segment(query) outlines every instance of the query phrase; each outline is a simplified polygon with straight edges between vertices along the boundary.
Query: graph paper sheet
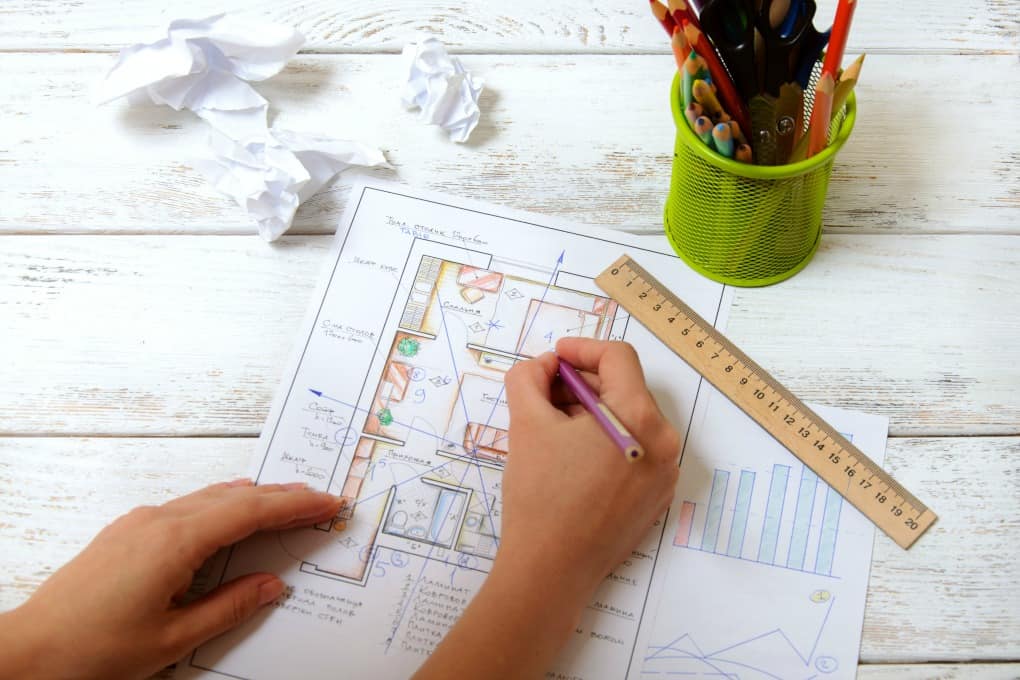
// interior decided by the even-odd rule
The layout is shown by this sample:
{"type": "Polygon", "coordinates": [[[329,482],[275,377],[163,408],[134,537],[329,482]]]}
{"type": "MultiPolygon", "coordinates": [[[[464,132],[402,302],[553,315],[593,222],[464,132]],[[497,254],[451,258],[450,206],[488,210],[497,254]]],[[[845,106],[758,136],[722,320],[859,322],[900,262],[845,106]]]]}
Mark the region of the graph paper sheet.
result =
{"type": "MultiPolygon", "coordinates": [[[[856,674],[874,530],[868,520],[713,388],[704,386],[682,461],[680,483],[660,543],[650,596],[657,610],[643,625],[629,678],[658,679],[712,678],[750,680],[853,679],[856,674]]],[[[813,404],[812,408],[880,465],[885,454],[887,419],[813,404]]]]}

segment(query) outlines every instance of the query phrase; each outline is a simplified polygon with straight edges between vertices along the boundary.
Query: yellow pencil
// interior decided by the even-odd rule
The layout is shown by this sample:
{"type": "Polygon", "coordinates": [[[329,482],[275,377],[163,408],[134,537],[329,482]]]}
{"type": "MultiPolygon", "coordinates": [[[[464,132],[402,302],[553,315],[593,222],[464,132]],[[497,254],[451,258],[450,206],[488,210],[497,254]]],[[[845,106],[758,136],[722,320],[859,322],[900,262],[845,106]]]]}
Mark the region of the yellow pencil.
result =
{"type": "Polygon", "coordinates": [[[720,103],[710,85],[705,80],[697,79],[692,83],[692,93],[695,100],[702,105],[705,112],[709,117],[716,118],[721,117],[724,112],[720,103]]]}

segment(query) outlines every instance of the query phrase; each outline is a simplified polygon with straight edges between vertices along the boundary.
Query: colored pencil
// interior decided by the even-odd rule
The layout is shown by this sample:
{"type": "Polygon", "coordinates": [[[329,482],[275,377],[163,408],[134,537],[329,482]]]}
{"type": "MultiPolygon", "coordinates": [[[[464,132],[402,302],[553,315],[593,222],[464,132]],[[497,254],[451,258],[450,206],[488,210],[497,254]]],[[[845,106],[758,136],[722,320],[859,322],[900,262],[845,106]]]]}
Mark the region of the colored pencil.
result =
{"type": "Polygon", "coordinates": [[[745,163],[753,163],[753,157],[752,148],[747,144],[740,144],[736,149],[734,155],[735,160],[745,163]]]}
{"type": "Polygon", "coordinates": [[[856,0],[839,0],[837,7],[829,41],[822,67],[822,74],[830,74],[835,80],[840,69],[843,56],[846,45],[854,11],[856,7],[856,0]]]}
{"type": "Polygon", "coordinates": [[[828,136],[831,118],[832,105],[835,88],[835,83],[832,75],[828,73],[823,73],[819,80],[815,92],[810,125],[808,132],[809,139],[805,158],[809,158],[825,149],[828,143],[828,136]]]}
{"type": "Polygon", "coordinates": [[[728,158],[733,158],[734,154],[734,145],[731,131],[729,126],[724,123],[720,123],[713,128],[712,133],[713,144],[717,151],[722,155],[728,158]]]}
{"type": "Polygon", "coordinates": [[[712,146],[712,133],[713,125],[712,120],[705,116],[700,116],[695,122],[694,131],[706,145],[712,146]]]}
{"type": "Polygon", "coordinates": [[[731,119],[728,123],[731,129],[732,134],[737,143],[742,144],[747,144],[747,139],[740,128],[738,123],[731,119]]]}
{"type": "Polygon", "coordinates": [[[700,23],[698,19],[697,13],[692,5],[684,0],[668,0],[668,8],[674,20],[678,25],[682,25],[683,20],[687,20],[700,29],[700,23]]]}
{"type": "Polygon", "coordinates": [[[641,458],[644,454],[644,449],[638,441],[627,429],[569,362],[560,357],[559,362],[559,375],[564,384],[586,410],[590,412],[599,425],[625,457],[628,462],[633,462],[641,458]]]}
{"type": "Polygon", "coordinates": [[[705,80],[697,79],[693,81],[692,92],[695,101],[702,105],[706,115],[714,119],[720,119],[725,112],[710,85],[705,80]]]}
{"type": "Polygon", "coordinates": [[[651,11],[655,17],[663,27],[667,34],[672,36],[677,25],[676,22],[666,6],[661,4],[658,0],[650,0],[650,5],[651,11]]]}
{"type": "Polygon", "coordinates": [[[833,97],[832,108],[830,116],[830,120],[836,116],[843,108],[850,93],[856,85],[865,56],[863,54],[843,71],[837,84],[833,97]]]}
{"type": "Polygon", "coordinates": [[[685,115],[693,130],[695,125],[695,121],[699,118],[703,116],[703,108],[696,102],[692,102],[685,108],[685,115]]]}
{"type": "Polygon", "coordinates": [[[692,93],[693,82],[699,79],[704,80],[710,76],[704,61],[692,49],[683,64],[681,74],[682,80],[681,84],[685,103],[693,102],[692,93]]]}
{"type": "Polygon", "coordinates": [[[714,85],[718,88],[720,99],[724,107],[738,123],[742,129],[750,130],[750,118],[746,104],[737,92],[725,68],[704,34],[690,21],[685,20],[682,24],[683,30],[690,46],[701,57],[705,60],[714,85]]]}
{"type": "Polygon", "coordinates": [[[690,49],[687,43],[686,38],[682,30],[677,26],[674,30],[671,39],[671,47],[679,70],[682,69],[689,53],[690,49]]]}
{"type": "Polygon", "coordinates": [[[832,114],[832,106],[836,80],[843,56],[854,11],[856,7],[856,0],[839,0],[836,11],[829,43],[822,66],[821,75],[816,89],[810,122],[808,148],[805,157],[811,157],[824,149],[828,141],[828,129],[832,114]]]}

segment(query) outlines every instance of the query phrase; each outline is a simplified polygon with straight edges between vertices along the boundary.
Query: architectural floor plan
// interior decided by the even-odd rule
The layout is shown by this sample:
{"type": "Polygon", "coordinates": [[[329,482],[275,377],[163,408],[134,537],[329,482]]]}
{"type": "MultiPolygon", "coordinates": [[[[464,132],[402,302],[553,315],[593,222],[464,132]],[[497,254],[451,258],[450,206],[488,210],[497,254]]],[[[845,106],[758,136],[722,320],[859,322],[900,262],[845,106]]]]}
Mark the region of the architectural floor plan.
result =
{"type": "MultiPolygon", "coordinates": [[[[255,570],[278,572],[289,587],[273,608],[256,620],[205,645],[178,664],[178,677],[279,678],[399,678],[411,675],[452,626],[485,579],[500,545],[502,470],[511,455],[503,377],[516,362],[550,350],[564,336],[627,340],[636,346],[661,409],[691,441],[714,441],[703,427],[708,389],[699,376],[594,285],[594,277],[625,251],[717,326],[725,321],[731,291],[690,272],[661,240],[543,224],[541,218],[433,196],[411,195],[395,186],[357,188],[301,335],[255,452],[252,471],[258,483],[302,481],[348,499],[338,517],[314,527],[257,536],[218,556],[199,576],[210,587],[255,570]]],[[[762,523],[748,476],[720,459],[721,472],[708,482],[693,472],[671,511],[595,593],[564,652],[546,677],[576,680],[714,673],[719,661],[689,662],[666,637],[685,624],[660,612],[659,601],[677,597],[661,576],[676,567],[680,549],[710,544],[703,534],[733,533],[733,512],[748,526],[762,523]],[[736,505],[723,499],[724,480],[739,486],[736,505]]],[[[803,516],[795,531],[816,536],[812,515],[803,516]]],[[[752,432],[743,440],[752,455],[763,435],[752,432]]],[[[811,569],[831,568],[833,556],[824,552],[811,569]]],[[[788,536],[787,520],[776,519],[778,535],[788,536]]],[[[845,554],[832,537],[836,563],[845,554]]]]}

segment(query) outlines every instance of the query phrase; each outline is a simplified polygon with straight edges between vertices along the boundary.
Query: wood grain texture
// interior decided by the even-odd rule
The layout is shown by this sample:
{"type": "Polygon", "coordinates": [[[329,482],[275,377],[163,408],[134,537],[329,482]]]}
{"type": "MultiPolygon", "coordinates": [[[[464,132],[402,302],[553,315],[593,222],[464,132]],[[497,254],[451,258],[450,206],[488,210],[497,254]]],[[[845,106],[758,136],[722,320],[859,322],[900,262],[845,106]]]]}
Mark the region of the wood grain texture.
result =
{"type": "Polygon", "coordinates": [[[857,680],[1020,680],[1020,663],[1010,663],[988,664],[972,663],[972,664],[865,664],[858,666],[857,680]]]}
{"type": "MultiPolygon", "coordinates": [[[[466,66],[486,80],[482,121],[468,145],[453,145],[437,128],[420,125],[399,103],[400,57],[373,55],[300,57],[279,76],[258,87],[274,105],[274,120],[283,127],[360,140],[383,147],[396,169],[376,176],[586,222],[643,231],[662,230],[662,208],[671,170],[673,126],[668,109],[668,85],[675,67],[671,56],[470,56],[466,66]]],[[[5,85],[0,94],[0,233],[244,233],[254,228],[239,206],[215,192],[192,166],[205,154],[206,126],[192,115],[164,107],[129,109],[122,101],[99,109],[91,104],[91,90],[112,63],[112,55],[60,54],[4,54],[5,85]]],[[[1020,233],[1020,125],[1008,124],[1020,106],[1020,64],[1015,56],[871,56],[867,62],[859,89],[860,113],[855,132],[836,161],[824,218],[828,231],[887,233],[1020,233]],[[966,142],[954,134],[967,121],[966,142]]],[[[352,179],[349,173],[299,210],[294,233],[329,233],[335,229],[352,179]]]]}
{"type": "MultiPolygon", "coordinates": [[[[885,461],[892,471],[941,511],[940,521],[907,553],[885,538],[877,535],[861,652],[861,661],[972,660],[1020,658],[1020,560],[1016,560],[1020,529],[1016,508],[1020,501],[1019,438],[891,439],[885,461]]],[[[146,439],[0,438],[0,487],[6,490],[4,519],[0,526],[0,610],[15,606],[60,565],[75,555],[104,524],[137,504],[156,504],[209,483],[243,474],[254,440],[230,439],[146,439]]],[[[908,668],[897,674],[863,676],[889,678],[976,677],[968,675],[920,675],[908,668]]]]}
{"type": "MultiPolygon", "coordinates": [[[[222,10],[294,25],[308,37],[307,49],[326,52],[373,51],[396,51],[420,34],[434,34],[459,51],[512,53],[617,51],[628,52],[669,51],[662,31],[641,0],[605,0],[595,3],[580,0],[564,0],[554,3],[531,0],[498,3],[437,1],[412,3],[362,0],[268,0],[207,2],[203,0],[137,2],[54,0],[6,0],[0,14],[0,49],[68,49],[111,50],[146,39],[147,31],[164,28],[175,17],[199,18],[222,10]]],[[[849,47],[870,51],[917,51],[960,52],[1017,50],[1020,30],[1013,0],[970,0],[960,3],[929,3],[922,0],[905,0],[894,3],[866,3],[857,13],[849,47]]],[[[820,0],[817,24],[823,28],[830,24],[836,0],[820,0]]]]}
{"type": "MultiPolygon", "coordinates": [[[[288,237],[274,247],[243,236],[0,236],[0,328],[5,328],[5,361],[0,363],[0,433],[254,435],[260,430],[331,241],[327,236],[288,237]]],[[[894,434],[1012,434],[1020,432],[1020,344],[1020,236],[864,236],[828,235],[812,263],[799,276],[774,288],[737,290],[728,336],[802,399],[885,414],[894,434]]]]}

